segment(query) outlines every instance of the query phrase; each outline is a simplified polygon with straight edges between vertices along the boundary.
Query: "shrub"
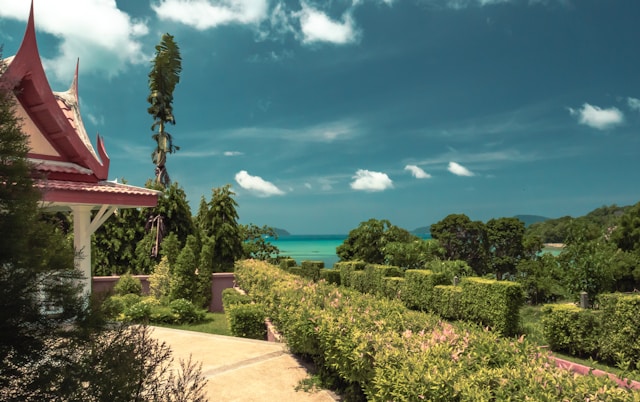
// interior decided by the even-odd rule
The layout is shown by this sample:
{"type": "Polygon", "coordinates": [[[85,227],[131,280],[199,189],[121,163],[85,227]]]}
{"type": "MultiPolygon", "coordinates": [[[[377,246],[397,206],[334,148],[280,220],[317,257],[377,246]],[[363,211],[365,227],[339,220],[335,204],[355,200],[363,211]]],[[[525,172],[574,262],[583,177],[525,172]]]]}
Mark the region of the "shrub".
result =
{"type": "Polygon", "coordinates": [[[149,277],[150,295],[162,302],[166,301],[168,299],[170,291],[170,286],[171,278],[169,261],[167,257],[163,256],[160,262],[155,267],[153,273],[149,277]]]}
{"type": "Polygon", "coordinates": [[[286,259],[281,259],[279,264],[280,268],[284,270],[285,271],[289,271],[289,268],[294,267],[298,264],[296,262],[294,259],[288,258],[284,258],[286,259]]]}
{"type": "Polygon", "coordinates": [[[351,271],[357,271],[364,270],[366,263],[362,261],[341,261],[334,265],[335,269],[340,270],[340,282],[343,286],[350,287],[352,286],[351,281],[351,271]]]}
{"type": "Polygon", "coordinates": [[[405,283],[405,279],[401,277],[385,277],[382,281],[380,290],[379,294],[387,298],[400,300],[402,296],[404,289],[405,283]]]}
{"type": "Polygon", "coordinates": [[[124,309],[123,313],[125,321],[131,321],[139,323],[146,323],[150,320],[153,308],[160,305],[155,299],[151,298],[143,298],[138,302],[124,309]]]}
{"type": "Polygon", "coordinates": [[[121,296],[127,294],[142,295],[142,287],[141,283],[139,279],[134,277],[129,273],[121,275],[114,287],[114,293],[121,296]]]}
{"type": "Polygon", "coordinates": [[[628,369],[640,369],[640,294],[627,295],[618,293],[614,294],[600,294],[599,299],[602,323],[602,333],[600,345],[601,357],[628,369]]]}
{"type": "Polygon", "coordinates": [[[231,305],[227,313],[230,332],[235,336],[247,338],[263,340],[266,339],[265,308],[263,304],[237,304],[235,305],[231,305]]]}
{"type": "Polygon", "coordinates": [[[298,266],[293,266],[288,268],[288,272],[294,275],[301,276],[302,276],[302,268],[298,266]]]}
{"type": "Polygon", "coordinates": [[[115,295],[107,298],[103,303],[103,310],[107,318],[120,318],[120,315],[123,314],[126,309],[142,300],[141,296],[134,294],[126,294],[121,296],[115,295]]]}
{"type": "Polygon", "coordinates": [[[235,288],[228,288],[223,290],[222,297],[223,308],[226,312],[231,305],[242,304],[251,304],[251,298],[247,295],[240,292],[235,288]]]}
{"type": "Polygon", "coordinates": [[[235,273],[239,284],[264,306],[293,352],[306,354],[313,358],[317,368],[335,384],[340,384],[351,400],[407,401],[426,400],[443,401],[506,400],[605,400],[630,401],[638,399],[639,393],[618,387],[607,377],[579,376],[554,366],[545,353],[522,337],[517,340],[503,338],[497,332],[483,331],[472,325],[458,323],[450,324],[425,313],[408,311],[399,301],[387,300],[323,282],[315,283],[295,277],[273,267],[242,262],[236,265],[235,273]]]}
{"type": "Polygon", "coordinates": [[[462,292],[462,288],[459,286],[445,285],[438,285],[434,287],[433,294],[433,301],[434,313],[438,314],[441,317],[452,320],[457,320],[462,318],[461,304],[460,300],[462,292]]]}
{"type": "Polygon", "coordinates": [[[364,274],[362,288],[357,290],[359,290],[364,293],[369,293],[378,295],[382,294],[383,280],[387,277],[403,277],[403,272],[399,267],[375,264],[367,264],[363,272],[364,274]]]}
{"type": "Polygon", "coordinates": [[[426,263],[424,268],[435,273],[440,273],[444,274],[446,278],[445,281],[446,284],[452,284],[455,276],[460,278],[474,275],[474,271],[465,261],[457,260],[434,260],[426,263]]]}
{"type": "Polygon", "coordinates": [[[301,268],[302,276],[311,280],[316,281],[320,278],[320,270],[324,268],[324,261],[308,261],[306,260],[301,262],[301,268]]]}
{"type": "Polygon", "coordinates": [[[323,279],[330,283],[337,285],[340,285],[340,271],[339,271],[335,269],[322,269],[320,272],[320,279],[323,279]]]}
{"type": "Polygon", "coordinates": [[[204,311],[197,309],[195,305],[191,302],[185,299],[177,299],[170,302],[169,306],[171,310],[176,316],[176,324],[189,323],[195,323],[203,320],[205,316],[204,311]]]}
{"type": "Polygon", "coordinates": [[[444,284],[448,281],[446,275],[442,273],[435,273],[429,270],[407,270],[405,273],[405,291],[402,296],[403,302],[411,309],[423,311],[433,311],[432,305],[433,289],[436,285],[444,284]]]}
{"type": "Polygon", "coordinates": [[[460,300],[463,319],[488,326],[506,336],[515,335],[519,328],[519,311],[524,302],[524,295],[521,285],[515,282],[501,281],[479,278],[463,278],[460,284],[462,291],[460,295],[460,300]]]}
{"type": "Polygon", "coordinates": [[[545,305],[542,310],[543,316],[542,315],[543,334],[549,345],[552,350],[566,353],[577,356],[590,357],[596,357],[598,350],[598,340],[601,336],[598,313],[592,310],[586,309],[582,309],[572,304],[559,304],[555,305],[545,305]]]}

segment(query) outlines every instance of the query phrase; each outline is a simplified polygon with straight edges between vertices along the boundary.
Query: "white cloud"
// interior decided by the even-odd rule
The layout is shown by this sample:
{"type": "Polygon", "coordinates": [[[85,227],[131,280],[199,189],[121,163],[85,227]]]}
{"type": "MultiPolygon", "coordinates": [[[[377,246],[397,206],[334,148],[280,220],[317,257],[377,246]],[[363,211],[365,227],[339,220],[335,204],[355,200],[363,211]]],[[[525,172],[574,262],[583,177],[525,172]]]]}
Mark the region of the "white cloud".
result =
{"type": "Polygon", "coordinates": [[[268,8],[269,4],[268,0],[160,0],[159,4],[153,4],[152,7],[159,19],[178,22],[192,27],[199,30],[203,30],[213,28],[217,26],[229,24],[242,24],[257,25],[268,16],[268,8]]]}
{"type": "Polygon", "coordinates": [[[454,174],[454,175],[470,177],[475,175],[475,174],[465,167],[455,162],[449,162],[448,169],[448,171],[454,174]]]}
{"type": "Polygon", "coordinates": [[[243,155],[243,153],[238,151],[225,151],[224,154],[224,156],[238,156],[243,155]]]}
{"type": "Polygon", "coordinates": [[[384,173],[360,169],[356,173],[353,177],[354,181],[350,185],[352,189],[372,192],[381,191],[391,188],[393,188],[393,181],[384,173]]]}
{"type": "Polygon", "coordinates": [[[335,21],[329,18],[326,14],[319,10],[315,9],[303,2],[301,11],[296,14],[299,19],[303,37],[303,43],[327,42],[340,45],[352,43],[358,40],[359,34],[355,27],[351,16],[347,13],[344,14],[341,22],[335,21]]]}
{"type": "MultiPolygon", "coordinates": [[[[111,77],[123,71],[130,64],[148,63],[150,57],[143,54],[142,46],[138,39],[148,33],[146,22],[134,19],[118,8],[115,0],[59,0],[55,1],[37,1],[34,6],[36,29],[59,38],[58,55],[51,59],[42,60],[45,67],[54,74],[57,79],[70,83],[76,66],[76,59],[80,58],[81,72],[95,72],[111,77]]],[[[0,18],[11,18],[26,22],[29,12],[30,1],[0,0],[0,18]]]]}
{"type": "Polygon", "coordinates": [[[258,197],[267,197],[275,195],[283,195],[285,193],[272,183],[265,180],[258,176],[251,176],[247,171],[243,170],[234,175],[236,182],[244,189],[256,194],[258,197]]]}
{"type": "Polygon", "coordinates": [[[577,116],[580,124],[586,125],[597,129],[604,130],[620,124],[624,121],[624,115],[618,108],[613,107],[605,109],[585,103],[581,109],[577,109],[569,108],[570,115],[577,116]]]}
{"type": "Polygon", "coordinates": [[[638,111],[640,112],[640,99],[630,97],[627,98],[628,107],[633,110],[638,111]]]}
{"type": "Polygon", "coordinates": [[[428,173],[427,173],[422,169],[416,165],[406,165],[404,169],[410,171],[415,178],[422,179],[431,178],[432,176],[428,173]]]}

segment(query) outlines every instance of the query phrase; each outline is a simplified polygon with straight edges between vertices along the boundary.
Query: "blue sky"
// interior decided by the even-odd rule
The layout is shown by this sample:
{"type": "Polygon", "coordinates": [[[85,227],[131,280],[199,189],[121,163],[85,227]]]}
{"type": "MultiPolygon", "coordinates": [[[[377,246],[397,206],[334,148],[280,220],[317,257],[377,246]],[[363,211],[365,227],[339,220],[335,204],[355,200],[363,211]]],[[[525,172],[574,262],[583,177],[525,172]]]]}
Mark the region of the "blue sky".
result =
{"type": "MultiPolygon", "coordinates": [[[[212,187],[232,184],[241,222],[282,227],[295,234],[346,233],[368,218],[386,219],[409,230],[439,221],[450,213],[462,213],[479,220],[518,214],[536,214],[550,217],[579,216],[605,204],[629,205],[640,201],[637,175],[640,170],[640,4],[638,0],[248,0],[58,1],[34,0],[40,50],[53,90],[66,90],[71,82],[76,59],[80,59],[81,110],[88,133],[103,135],[111,161],[110,178],[123,178],[140,187],[153,175],[151,117],[147,114],[148,74],[155,47],[164,31],[174,35],[183,56],[183,72],[175,93],[174,108],[177,124],[169,129],[181,150],[169,156],[167,166],[170,177],[185,189],[195,214],[201,196],[210,197],[212,187]]],[[[0,39],[5,57],[14,54],[22,40],[30,0],[0,0],[0,39]]]]}

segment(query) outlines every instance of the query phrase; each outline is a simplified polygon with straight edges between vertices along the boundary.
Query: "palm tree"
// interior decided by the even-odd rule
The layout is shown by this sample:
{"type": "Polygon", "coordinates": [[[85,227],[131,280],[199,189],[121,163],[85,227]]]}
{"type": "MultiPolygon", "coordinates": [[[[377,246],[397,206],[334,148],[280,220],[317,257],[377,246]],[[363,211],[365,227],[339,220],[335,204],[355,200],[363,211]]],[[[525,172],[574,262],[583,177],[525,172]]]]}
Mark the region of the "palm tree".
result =
{"type": "Polygon", "coordinates": [[[180,79],[181,65],[181,58],[179,48],[172,35],[165,33],[156,47],[156,54],[149,76],[149,83],[150,93],[148,97],[149,107],[148,112],[155,120],[150,129],[155,132],[152,137],[158,145],[152,154],[152,160],[155,165],[156,184],[166,187],[171,183],[165,166],[167,153],[172,153],[180,149],[174,145],[172,136],[166,129],[167,122],[175,125],[175,119],[172,106],[174,89],[180,79]]]}

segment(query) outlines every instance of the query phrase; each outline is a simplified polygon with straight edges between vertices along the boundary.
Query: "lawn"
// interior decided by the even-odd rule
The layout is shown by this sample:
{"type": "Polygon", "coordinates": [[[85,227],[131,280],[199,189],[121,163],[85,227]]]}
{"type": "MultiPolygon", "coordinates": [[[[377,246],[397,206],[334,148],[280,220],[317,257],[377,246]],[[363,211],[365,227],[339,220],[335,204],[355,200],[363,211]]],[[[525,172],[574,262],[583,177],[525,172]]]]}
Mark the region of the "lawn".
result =
{"type": "Polygon", "coordinates": [[[231,336],[231,334],[228,328],[227,319],[225,313],[213,313],[207,312],[205,320],[195,324],[174,325],[166,324],[158,324],[154,323],[155,326],[170,328],[193,331],[207,333],[211,334],[231,336]]]}

